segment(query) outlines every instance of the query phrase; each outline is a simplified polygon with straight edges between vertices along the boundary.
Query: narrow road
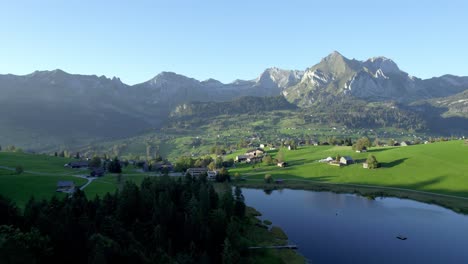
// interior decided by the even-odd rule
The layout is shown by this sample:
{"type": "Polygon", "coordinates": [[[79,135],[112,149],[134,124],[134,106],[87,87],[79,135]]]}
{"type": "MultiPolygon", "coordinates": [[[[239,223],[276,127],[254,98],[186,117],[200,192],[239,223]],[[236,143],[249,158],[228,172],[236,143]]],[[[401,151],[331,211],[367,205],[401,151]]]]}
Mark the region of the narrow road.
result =
{"type": "Polygon", "coordinates": [[[79,178],[86,179],[87,181],[87,183],[86,183],[80,187],[80,190],[83,190],[96,179],[98,178],[94,177],[88,177],[80,175],[71,175],[71,176],[79,178]]]}

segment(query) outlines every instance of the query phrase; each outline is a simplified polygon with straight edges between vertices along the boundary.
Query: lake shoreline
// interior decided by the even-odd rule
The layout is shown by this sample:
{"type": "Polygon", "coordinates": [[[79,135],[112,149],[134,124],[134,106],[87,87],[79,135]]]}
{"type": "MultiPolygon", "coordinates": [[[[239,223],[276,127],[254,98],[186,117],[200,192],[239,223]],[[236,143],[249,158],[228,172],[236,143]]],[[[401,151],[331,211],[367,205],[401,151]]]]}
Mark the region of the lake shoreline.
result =
{"type": "Polygon", "coordinates": [[[266,183],[260,180],[255,182],[250,179],[244,182],[234,182],[233,185],[245,188],[262,189],[266,191],[270,191],[283,189],[306,190],[323,192],[344,193],[356,194],[370,199],[374,199],[377,197],[393,197],[413,200],[424,203],[437,205],[451,210],[457,213],[468,215],[468,201],[462,198],[448,197],[442,194],[436,194],[422,193],[415,190],[398,190],[383,186],[349,186],[353,184],[332,183],[305,181],[296,181],[292,179],[286,179],[281,183],[266,183]]]}
{"type": "Polygon", "coordinates": [[[361,195],[323,191],[302,190],[283,188],[271,192],[265,191],[260,188],[246,188],[242,189],[247,206],[256,208],[263,214],[261,218],[281,227],[287,235],[291,244],[298,246],[298,253],[311,260],[321,263],[346,263],[351,259],[357,263],[414,263],[423,259],[425,263],[440,263],[444,260],[448,263],[457,263],[453,260],[468,259],[468,253],[461,245],[466,242],[466,235],[468,220],[467,216],[440,206],[407,199],[392,197],[369,199],[361,195]],[[443,246],[445,253],[441,254],[438,250],[443,246]],[[408,238],[402,241],[399,237],[408,238]]]}
{"type": "MultiPolygon", "coordinates": [[[[248,237],[251,242],[255,243],[255,246],[265,247],[272,246],[284,245],[288,244],[288,237],[283,230],[283,229],[277,226],[273,226],[273,222],[266,220],[261,220],[262,213],[253,207],[247,206],[246,211],[247,217],[251,219],[252,223],[251,227],[248,233],[248,237]]],[[[267,248],[263,249],[257,249],[251,252],[251,260],[255,263],[266,263],[274,261],[279,261],[285,263],[291,263],[296,264],[303,263],[307,263],[306,258],[295,249],[276,249],[267,248]]]]}

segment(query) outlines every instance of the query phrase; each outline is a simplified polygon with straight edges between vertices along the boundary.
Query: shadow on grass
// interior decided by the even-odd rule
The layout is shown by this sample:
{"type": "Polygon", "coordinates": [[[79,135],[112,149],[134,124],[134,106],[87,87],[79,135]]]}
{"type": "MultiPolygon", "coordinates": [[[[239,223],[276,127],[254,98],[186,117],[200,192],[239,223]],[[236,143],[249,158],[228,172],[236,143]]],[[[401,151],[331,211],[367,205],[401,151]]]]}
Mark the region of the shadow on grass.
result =
{"type": "Polygon", "coordinates": [[[307,159],[299,159],[297,160],[292,160],[288,162],[287,162],[289,166],[291,166],[304,165],[306,160],[307,159]]]}
{"type": "Polygon", "coordinates": [[[372,149],[368,149],[367,152],[368,153],[373,153],[380,152],[388,150],[388,148],[370,148],[372,149]]]}
{"type": "Polygon", "coordinates": [[[384,162],[380,163],[380,166],[383,168],[391,168],[397,166],[401,164],[409,158],[401,158],[403,159],[398,159],[391,162],[386,162],[386,163],[384,162]]]}
{"type": "Polygon", "coordinates": [[[404,188],[408,189],[421,190],[428,186],[442,182],[447,176],[441,176],[431,179],[418,182],[411,184],[397,185],[393,187],[396,187],[404,188]]]}

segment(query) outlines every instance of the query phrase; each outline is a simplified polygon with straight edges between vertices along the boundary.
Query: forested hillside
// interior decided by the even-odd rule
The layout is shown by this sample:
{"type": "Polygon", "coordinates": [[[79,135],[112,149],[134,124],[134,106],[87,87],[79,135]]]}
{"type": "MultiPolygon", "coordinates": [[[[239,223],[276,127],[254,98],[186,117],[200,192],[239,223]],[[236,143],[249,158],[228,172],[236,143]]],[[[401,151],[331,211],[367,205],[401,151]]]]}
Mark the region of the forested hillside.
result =
{"type": "Polygon", "coordinates": [[[222,115],[249,114],[248,113],[254,114],[260,112],[279,110],[294,110],[298,107],[290,103],[282,96],[277,96],[275,97],[243,97],[227,102],[195,102],[179,105],[171,115],[174,117],[207,117],[222,115]]]}
{"type": "Polygon", "coordinates": [[[175,180],[164,177],[160,179],[147,177],[138,188],[134,183],[128,183],[117,193],[89,199],[79,189],[71,198],[44,200],[31,199],[22,212],[9,200],[0,196],[0,263],[222,263],[245,263],[248,257],[242,235],[244,228],[251,226],[245,217],[245,205],[239,188],[233,196],[230,190],[218,195],[212,184],[190,178],[175,180]]]}

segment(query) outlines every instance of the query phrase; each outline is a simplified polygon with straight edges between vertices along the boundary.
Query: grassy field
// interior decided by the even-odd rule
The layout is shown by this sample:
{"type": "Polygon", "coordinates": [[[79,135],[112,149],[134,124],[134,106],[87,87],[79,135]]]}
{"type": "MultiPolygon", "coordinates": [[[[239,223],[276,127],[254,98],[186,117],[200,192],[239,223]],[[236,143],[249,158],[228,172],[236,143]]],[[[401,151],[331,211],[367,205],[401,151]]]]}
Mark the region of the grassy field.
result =
{"type": "MultiPolygon", "coordinates": [[[[117,180],[117,175],[113,174],[108,174],[104,176],[93,181],[84,191],[88,198],[92,198],[97,195],[101,197],[107,193],[113,193],[119,188],[119,184],[117,180]]],[[[122,176],[122,183],[127,182],[125,181],[133,182],[138,185],[140,185],[144,178],[148,176],[143,174],[142,175],[122,176]]]]}
{"type": "MultiPolygon", "coordinates": [[[[289,167],[281,168],[274,165],[266,166],[262,164],[252,165],[242,164],[229,172],[233,173],[237,172],[248,179],[263,179],[265,174],[271,174],[274,178],[319,181],[335,183],[360,184],[402,188],[459,196],[468,197],[468,146],[462,141],[451,141],[424,145],[417,145],[405,147],[381,147],[371,148],[369,153],[355,153],[350,147],[320,146],[305,147],[290,151],[286,149],[282,150],[289,167]],[[337,155],[350,155],[357,163],[352,165],[341,167],[331,166],[325,163],[319,163],[318,160],[331,156],[331,158],[337,155]],[[370,153],[375,155],[382,167],[374,170],[362,169],[362,163],[370,153]]],[[[270,152],[273,158],[278,152],[270,152]]]]}
{"type": "MultiPolygon", "coordinates": [[[[404,147],[383,147],[371,148],[369,153],[356,153],[349,147],[325,146],[316,146],[302,147],[296,150],[281,149],[289,166],[285,168],[280,168],[274,165],[267,166],[262,164],[251,165],[241,164],[230,170],[231,175],[237,172],[248,179],[244,184],[255,185],[264,185],[262,180],[265,174],[270,174],[276,179],[280,178],[286,180],[281,186],[290,186],[297,188],[311,189],[307,184],[327,183],[342,184],[356,184],[408,189],[455,196],[468,197],[468,146],[461,141],[445,142],[404,147]],[[359,162],[350,166],[340,167],[331,166],[317,161],[329,156],[334,157],[349,155],[359,162]],[[382,167],[374,170],[362,169],[362,163],[370,153],[376,156],[382,167]]],[[[13,167],[20,165],[24,167],[25,173],[18,175],[5,169],[0,169],[0,194],[14,199],[21,207],[33,195],[39,198],[47,198],[57,194],[54,189],[58,180],[73,180],[77,186],[84,184],[87,180],[71,176],[82,173],[78,170],[69,169],[62,166],[71,159],[21,153],[0,152],[0,166],[13,167]]],[[[86,187],[85,192],[89,197],[115,191],[119,186],[116,175],[109,175],[96,180],[86,187]]],[[[122,182],[131,181],[139,184],[146,175],[127,168],[124,173],[122,182]]],[[[357,188],[347,188],[342,186],[333,188],[353,192],[357,188]]],[[[244,153],[245,150],[239,150],[225,158],[232,158],[236,155],[244,153]]],[[[274,157],[278,154],[278,150],[268,152],[274,157]]]]}
{"type": "Polygon", "coordinates": [[[69,169],[64,167],[65,164],[70,162],[73,159],[57,157],[46,155],[33,154],[12,152],[0,152],[0,166],[3,166],[15,168],[16,166],[21,165],[25,171],[31,171],[48,173],[53,174],[57,174],[70,173],[69,169]]]}
{"type": "Polygon", "coordinates": [[[64,197],[66,194],[55,192],[57,181],[68,180],[74,181],[77,186],[83,185],[87,180],[70,176],[51,176],[28,174],[25,173],[18,175],[11,171],[0,169],[0,194],[15,201],[19,207],[23,207],[27,202],[31,196],[33,196],[38,199],[47,199],[55,195],[59,197],[64,197]]]}
{"type": "MultiPolygon", "coordinates": [[[[21,174],[17,174],[11,170],[0,168],[0,194],[9,198],[15,201],[19,207],[23,207],[32,196],[38,199],[47,199],[55,195],[63,198],[66,194],[56,192],[56,186],[58,181],[74,181],[75,185],[79,187],[85,184],[87,180],[72,175],[88,174],[87,170],[65,168],[64,165],[73,159],[70,159],[45,155],[41,155],[11,152],[0,152],[0,166],[11,168],[21,165],[25,171],[21,174]]],[[[108,192],[114,193],[119,186],[116,175],[109,174],[101,178],[95,180],[83,190],[90,199],[97,195],[103,196],[108,192]]],[[[123,176],[122,182],[131,181],[139,185],[146,175],[137,172],[132,168],[126,168],[123,172],[132,176],[123,176]]]]}

